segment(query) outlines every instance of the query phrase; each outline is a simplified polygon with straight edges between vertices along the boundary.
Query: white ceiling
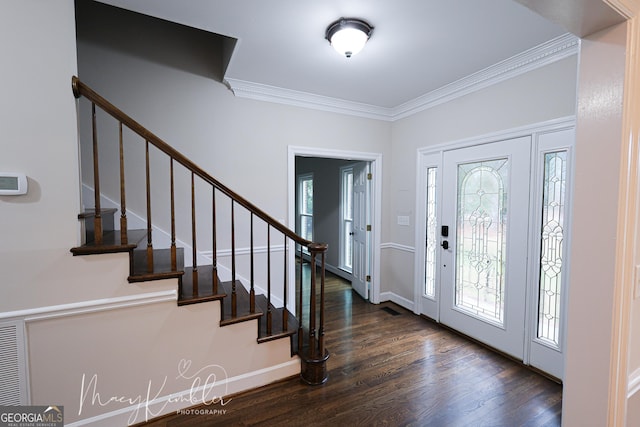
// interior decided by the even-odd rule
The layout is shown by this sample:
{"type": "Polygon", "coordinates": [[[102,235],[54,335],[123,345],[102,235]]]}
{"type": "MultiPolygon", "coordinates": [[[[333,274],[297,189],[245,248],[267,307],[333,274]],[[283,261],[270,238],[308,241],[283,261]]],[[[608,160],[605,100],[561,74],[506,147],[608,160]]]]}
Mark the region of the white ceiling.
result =
{"type": "Polygon", "coordinates": [[[376,108],[392,109],[560,36],[566,31],[512,0],[321,0],[190,0],[186,2],[171,0],[100,0],[107,4],[238,39],[235,50],[225,74],[231,85],[256,85],[274,90],[287,90],[369,105],[376,108]],[[340,17],[357,17],[365,20],[375,27],[371,38],[361,53],[349,59],[339,55],[324,38],[326,27],[340,17]]]}

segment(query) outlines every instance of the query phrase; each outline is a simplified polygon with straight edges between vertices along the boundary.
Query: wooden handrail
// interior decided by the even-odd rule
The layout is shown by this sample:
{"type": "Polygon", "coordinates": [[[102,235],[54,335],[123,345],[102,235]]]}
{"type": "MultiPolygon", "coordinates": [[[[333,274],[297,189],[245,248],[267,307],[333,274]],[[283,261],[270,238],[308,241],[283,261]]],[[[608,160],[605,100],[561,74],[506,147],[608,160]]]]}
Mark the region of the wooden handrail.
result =
{"type": "MultiPolygon", "coordinates": [[[[250,273],[249,314],[257,313],[254,280],[254,216],[266,222],[266,306],[263,313],[266,319],[266,335],[271,336],[274,331],[274,316],[281,314],[281,329],[275,334],[288,333],[288,266],[287,261],[289,238],[294,244],[294,256],[299,245],[300,253],[300,281],[295,290],[300,291],[297,302],[294,294],[290,297],[297,303],[298,325],[297,352],[301,359],[301,379],[310,384],[321,384],[327,379],[326,362],[329,355],[324,346],[324,308],[325,258],[328,244],[312,242],[301,237],[253,204],[218,181],[197,165],[108,101],[74,76],[71,81],[75,98],[83,96],[92,103],[92,124],[95,200],[95,214],[94,219],[95,241],[100,245],[102,238],[102,231],[99,183],[100,183],[96,118],[96,105],[119,122],[119,133],[121,216],[121,227],[126,228],[124,155],[122,130],[125,125],[145,141],[146,230],[146,273],[154,275],[154,249],[152,240],[150,144],[169,157],[171,232],[170,260],[172,273],[177,272],[177,252],[176,243],[174,162],[178,163],[190,172],[191,238],[192,259],[191,276],[191,296],[199,298],[199,281],[196,222],[196,176],[212,187],[212,287],[214,295],[218,294],[218,281],[216,199],[216,190],[230,199],[231,289],[230,295],[231,317],[245,316],[238,312],[238,298],[236,274],[236,204],[250,212],[250,273]],[[284,235],[284,287],[283,291],[284,307],[272,309],[271,251],[271,235],[274,230],[284,235]],[[308,288],[304,285],[302,271],[303,247],[311,257],[308,288]],[[320,282],[318,286],[316,275],[316,261],[318,261],[320,272],[320,282]],[[303,308],[307,309],[307,324],[303,325],[305,316],[303,308]],[[303,294],[308,292],[308,299],[303,302],[303,294]]],[[[121,231],[121,241],[127,243],[127,229],[121,231]]],[[[182,279],[178,285],[182,296],[182,279]]],[[[226,304],[221,304],[222,312],[226,304]]],[[[159,265],[162,258],[159,254],[159,265]]]]}
{"type": "Polygon", "coordinates": [[[72,85],[73,93],[76,98],[83,96],[125,125],[134,132],[163,152],[229,197],[239,204],[255,214],[257,216],[297,243],[307,247],[314,243],[299,236],[287,227],[256,206],[220,182],[178,151],[172,147],[132,118],[116,107],[84,83],[80,81],[78,77],[72,76],[72,85]]]}

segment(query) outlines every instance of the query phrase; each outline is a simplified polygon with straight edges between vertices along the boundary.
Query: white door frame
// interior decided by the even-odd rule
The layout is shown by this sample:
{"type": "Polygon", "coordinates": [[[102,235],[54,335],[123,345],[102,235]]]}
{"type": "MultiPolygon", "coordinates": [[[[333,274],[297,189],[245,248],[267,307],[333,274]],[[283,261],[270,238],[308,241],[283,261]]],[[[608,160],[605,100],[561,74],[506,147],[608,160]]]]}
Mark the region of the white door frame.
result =
{"type": "MultiPolygon", "coordinates": [[[[288,171],[287,175],[288,201],[288,226],[295,231],[295,187],[296,183],[295,168],[295,156],[329,158],[362,161],[370,162],[372,177],[371,185],[372,229],[370,239],[371,280],[370,289],[370,301],[375,304],[380,303],[380,252],[382,199],[382,153],[376,153],[338,150],[313,147],[288,146],[288,171]]],[[[290,292],[295,292],[295,270],[290,268],[289,275],[290,292]]],[[[294,252],[290,247],[289,254],[291,260],[289,265],[293,265],[294,252]]]]}
{"type": "MultiPolygon", "coordinates": [[[[416,221],[414,275],[414,313],[422,314],[423,277],[424,273],[423,261],[425,252],[423,247],[426,230],[423,205],[425,200],[423,189],[424,180],[421,175],[422,171],[427,167],[426,157],[435,155],[439,157],[441,161],[428,163],[438,167],[438,192],[442,192],[441,175],[442,157],[444,151],[491,143],[502,140],[511,139],[523,136],[532,136],[536,142],[539,134],[571,128],[575,128],[575,115],[561,118],[483,135],[417,149],[416,164],[416,221]]],[[[529,328],[525,328],[525,353],[523,363],[529,364],[530,341],[532,332],[529,328]]],[[[565,314],[565,320],[563,324],[563,335],[566,340],[566,328],[568,313],[567,309],[568,303],[567,298],[563,298],[562,309],[565,314]]],[[[529,283],[527,294],[526,316],[532,316],[530,309],[532,291],[529,283]]],[[[565,296],[569,296],[569,280],[565,280],[563,292],[565,296]]],[[[437,304],[434,320],[440,322],[439,304],[437,304]]],[[[570,248],[570,234],[568,234],[565,247],[570,248]]],[[[560,347],[567,349],[564,341],[560,347]]],[[[438,206],[438,215],[440,216],[440,206],[438,206]]],[[[573,173],[572,167],[569,173],[573,173]]],[[[439,293],[435,294],[439,299],[439,293]]],[[[571,190],[568,197],[571,197],[571,190]]],[[[570,182],[574,182],[573,177],[570,182]]]]}

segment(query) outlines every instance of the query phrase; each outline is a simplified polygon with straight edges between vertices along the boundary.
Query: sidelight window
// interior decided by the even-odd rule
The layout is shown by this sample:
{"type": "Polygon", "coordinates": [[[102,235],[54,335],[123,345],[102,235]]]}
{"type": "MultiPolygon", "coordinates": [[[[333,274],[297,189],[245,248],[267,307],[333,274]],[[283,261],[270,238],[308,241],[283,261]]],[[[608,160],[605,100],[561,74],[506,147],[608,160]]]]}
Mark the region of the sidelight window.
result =
{"type": "Polygon", "coordinates": [[[565,230],[566,189],[567,177],[567,151],[558,151],[544,154],[542,225],[540,235],[539,282],[538,314],[537,337],[548,344],[559,346],[561,306],[560,302],[562,281],[563,257],[563,245],[565,230]]]}

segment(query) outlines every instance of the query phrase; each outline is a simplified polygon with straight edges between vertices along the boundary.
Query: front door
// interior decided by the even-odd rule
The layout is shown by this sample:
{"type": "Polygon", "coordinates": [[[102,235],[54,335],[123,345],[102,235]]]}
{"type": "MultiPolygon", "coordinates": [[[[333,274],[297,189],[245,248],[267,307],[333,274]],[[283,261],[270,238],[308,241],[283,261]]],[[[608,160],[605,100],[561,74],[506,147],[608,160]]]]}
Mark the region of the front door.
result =
{"type": "Polygon", "coordinates": [[[531,136],[518,138],[449,151],[443,153],[442,209],[439,231],[441,280],[440,321],[445,324],[518,359],[523,359],[525,344],[525,306],[527,286],[528,225],[530,193],[529,188],[531,136]]]}

